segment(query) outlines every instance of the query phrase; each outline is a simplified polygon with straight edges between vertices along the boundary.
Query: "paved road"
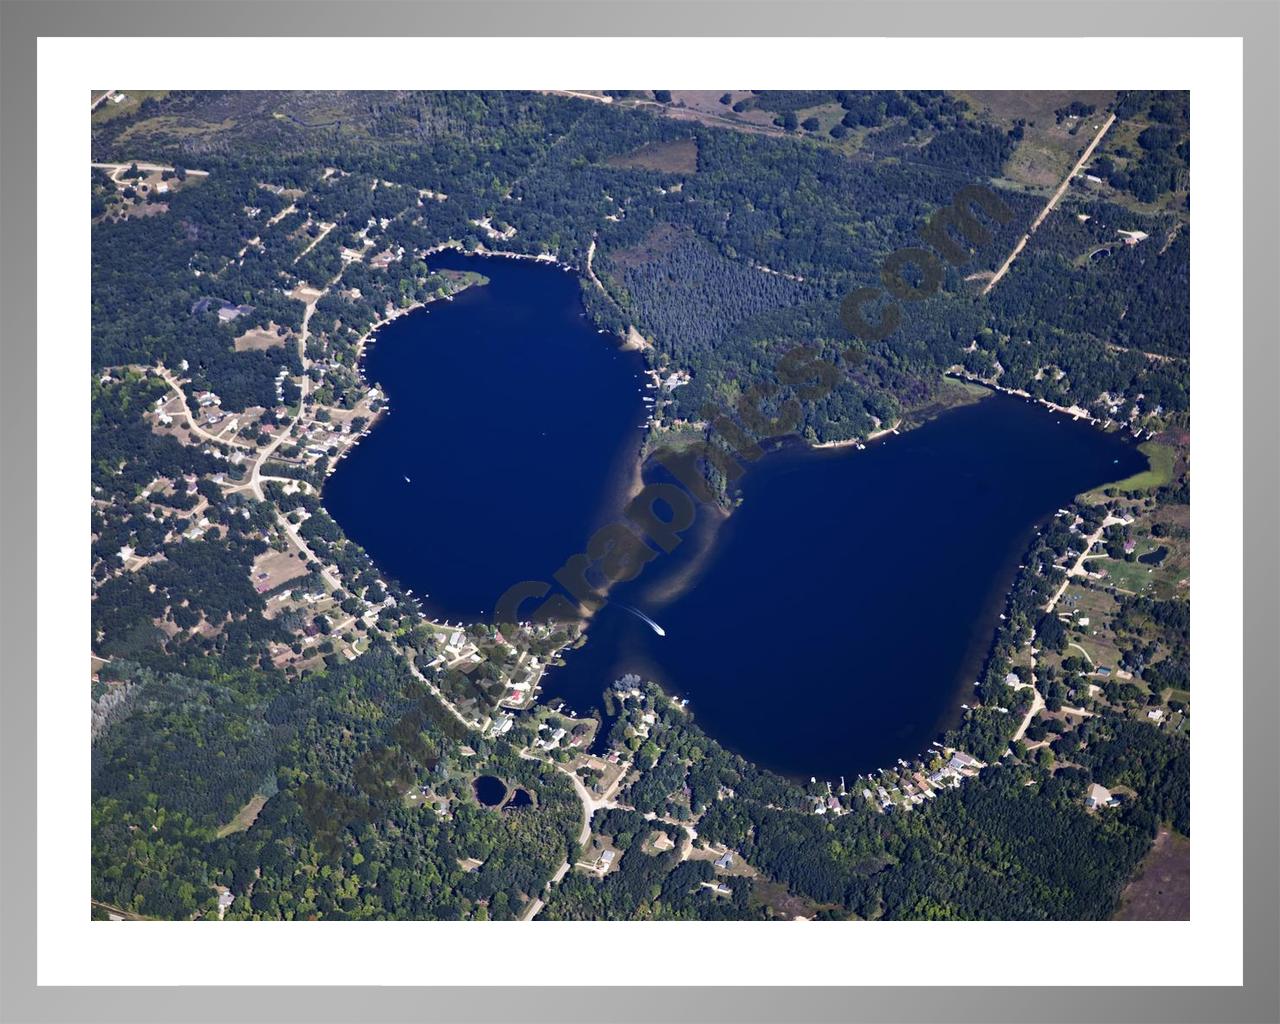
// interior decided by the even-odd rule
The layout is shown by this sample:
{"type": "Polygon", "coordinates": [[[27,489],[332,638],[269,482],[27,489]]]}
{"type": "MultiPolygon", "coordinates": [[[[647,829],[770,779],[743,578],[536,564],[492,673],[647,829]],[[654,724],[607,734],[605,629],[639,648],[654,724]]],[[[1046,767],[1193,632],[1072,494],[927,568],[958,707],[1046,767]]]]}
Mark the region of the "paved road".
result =
{"type": "Polygon", "coordinates": [[[187,418],[192,433],[209,441],[228,444],[245,448],[250,448],[251,446],[235,437],[225,438],[211,433],[201,427],[189,407],[184,390],[169,370],[161,364],[157,369],[159,374],[171,388],[175,390],[181,404],[183,413],[187,418]]]}
{"type": "MultiPolygon", "coordinates": [[[[578,846],[585,846],[591,834],[591,822],[596,811],[602,808],[612,808],[620,806],[613,796],[621,782],[630,770],[630,763],[623,765],[623,770],[607,792],[596,798],[587,788],[577,774],[560,765],[555,766],[568,776],[583,807],[584,820],[578,839],[578,846]]],[[[518,919],[524,921],[533,920],[545,905],[541,898],[536,898],[527,906],[518,919]]],[[[547,890],[553,885],[559,883],[572,867],[567,859],[561,865],[548,883],[547,890]]],[[[543,760],[526,751],[521,751],[520,757],[530,760],[543,760]]],[[[691,846],[692,838],[687,842],[691,846]]]]}
{"type": "Polygon", "coordinates": [[[411,672],[449,711],[458,721],[468,728],[478,728],[482,731],[488,724],[488,719],[478,725],[467,720],[444,695],[435,684],[422,673],[417,667],[411,652],[400,649],[399,653],[404,656],[411,672]]]}
{"type": "Polygon", "coordinates": [[[1062,584],[1044,608],[1046,612],[1052,612],[1058,602],[1062,598],[1073,577],[1085,576],[1084,563],[1090,556],[1091,549],[1097,544],[1109,526],[1123,524],[1123,520],[1117,517],[1107,516],[1097,530],[1087,538],[1084,548],[1073,566],[1067,571],[1067,575],[1062,584]]]}
{"type": "Polygon", "coordinates": [[[289,521],[282,513],[277,510],[277,522],[301,552],[308,563],[317,562],[321,564],[320,573],[332,590],[341,589],[341,582],[332,568],[324,564],[311,550],[300,534],[299,528],[289,521]]]}
{"type": "Polygon", "coordinates": [[[262,449],[252,466],[248,480],[235,489],[250,489],[258,500],[265,500],[262,488],[261,471],[262,467],[284,441],[292,435],[295,425],[302,422],[305,400],[310,391],[311,379],[306,370],[305,348],[309,333],[309,324],[317,302],[328,291],[326,287],[305,309],[298,341],[298,347],[304,370],[300,387],[301,393],[298,405],[298,413],[293,422],[262,449]]]}

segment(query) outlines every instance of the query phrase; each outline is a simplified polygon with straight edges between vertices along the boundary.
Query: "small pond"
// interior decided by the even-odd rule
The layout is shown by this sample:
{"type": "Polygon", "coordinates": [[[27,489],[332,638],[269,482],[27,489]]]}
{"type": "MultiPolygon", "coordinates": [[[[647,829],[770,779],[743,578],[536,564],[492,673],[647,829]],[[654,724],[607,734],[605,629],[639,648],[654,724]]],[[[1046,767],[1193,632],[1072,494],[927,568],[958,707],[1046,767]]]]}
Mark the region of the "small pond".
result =
{"type": "Polygon", "coordinates": [[[531,796],[526,790],[517,788],[514,792],[511,798],[505,806],[506,809],[532,806],[533,802],[531,796]]]}
{"type": "Polygon", "coordinates": [[[1163,562],[1168,553],[1168,548],[1165,546],[1161,546],[1138,557],[1137,561],[1143,564],[1157,566],[1163,562]]]}
{"type": "Polygon", "coordinates": [[[497,777],[489,775],[483,775],[476,778],[473,784],[473,788],[478,801],[485,806],[496,806],[502,803],[507,794],[507,787],[505,782],[497,777]]]}

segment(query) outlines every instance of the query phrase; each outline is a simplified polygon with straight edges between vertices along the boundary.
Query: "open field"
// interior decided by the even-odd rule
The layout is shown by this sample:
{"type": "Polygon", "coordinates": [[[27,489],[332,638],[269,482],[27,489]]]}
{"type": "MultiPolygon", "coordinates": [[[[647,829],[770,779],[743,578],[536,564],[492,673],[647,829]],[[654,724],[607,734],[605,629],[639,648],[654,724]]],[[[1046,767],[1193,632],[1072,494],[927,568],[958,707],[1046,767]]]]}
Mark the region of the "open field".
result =
{"type": "Polygon", "coordinates": [[[324,293],[323,291],[307,285],[299,284],[292,291],[285,293],[288,297],[304,303],[309,304],[316,302],[324,293]]]}
{"type": "Polygon", "coordinates": [[[1190,919],[1190,840],[1174,832],[1166,826],[1161,828],[1152,848],[1143,860],[1135,877],[1126,887],[1121,896],[1121,906],[1116,915],[1116,920],[1132,920],[1185,921],[1190,919]]]}
{"type": "Polygon", "coordinates": [[[245,831],[252,825],[269,799],[263,794],[255,794],[237,813],[233,820],[217,830],[216,838],[223,838],[234,833],[245,831]]]}
{"type": "Polygon", "coordinates": [[[113,90],[110,98],[104,99],[93,111],[91,116],[94,124],[100,124],[115,118],[135,113],[146,98],[161,99],[169,94],[166,90],[113,90]],[[116,103],[114,97],[122,95],[126,98],[116,103]]]}
{"type": "Polygon", "coordinates": [[[784,885],[759,876],[753,881],[752,894],[752,902],[758,905],[767,907],[784,917],[793,919],[797,917],[812,918],[822,909],[838,909],[832,904],[823,905],[807,898],[791,894],[784,885]]]}
{"type": "Polygon", "coordinates": [[[1094,570],[1104,568],[1107,573],[1105,584],[1130,593],[1137,594],[1149,593],[1153,589],[1157,568],[1137,561],[1131,562],[1108,558],[1091,560],[1090,565],[1094,570]]]}
{"type": "Polygon", "coordinates": [[[235,351],[239,352],[257,350],[263,350],[284,345],[285,338],[276,333],[274,322],[263,328],[256,328],[245,332],[234,340],[235,351]]]}
{"type": "Polygon", "coordinates": [[[292,551],[282,552],[271,550],[259,556],[255,560],[252,571],[252,581],[254,586],[261,594],[274,589],[289,580],[305,575],[307,571],[303,562],[295,557],[292,551]]]}
{"type": "MultiPolygon", "coordinates": [[[[1189,183],[1184,181],[1178,189],[1165,193],[1152,202],[1144,202],[1128,191],[1114,188],[1108,183],[1083,182],[1094,197],[1112,202],[1145,216],[1165,212],[1186,220],[1189,200],[1189,183]]],[[[1154,123],[1146,112],[1139,112],[1119,122],[1098,155],[1107,157],[1118,169],[1128,170],[1136,165],[1144,149],[1137,141],[1142,133],[1154,123]]]]}
{"type": "Polygon", "coordinates": [[[1111,91],[1036,91],[958,92],[957,96],[966,100],[975,111],[985,112],[996,122],[1009,130],[1018,121],[1023,121],[1023,136],[1004,169],[1008,181],[1035,188],[1052,188],[1058,184],[1074,164],[1079,152],[1095,134],[1106,113],[1102,113],[1115,96],[1111,91]],[[1097,112],[1093,115],[1058,122],[1054,111],[1068,106],[1075,100],[1094,106],[1097,112]]]}
{"type": "Polygon", "coordinates": [[[1149,441],[1140,445],[1139,449],[1148,459],[1149,464],[1147,469],[1115,483],[1108,484],[1094,490],[1099,491],[1113,488],[1120,491],[1144,491],[1153,490],[1166,485],[1172,480],[1177,451],[1172,447],[1153,441],[1149,441]]]}
{"type": "Polygon", "coordinates": [[[697,172],[697,144],[695,139],[690,138],[670,142],[648,143],[629,153],[611,158],[606,162],[609,167],[647,170],[687,174],[697,172]]]}
{"type": "Polygon", "coordinates": [[[719,99],[725,93],[719,90],[672,90],[673,104],[683,104],[687,110],[718,119],[729,119],[763,127],[772,127],[772,115],[765,111],[757,109],[752,109],[739,113],[734,113],[731,108],[733,103],[750,97],[754,94],[748,90],[728,90],[731,100],[730,104],[720,104],[719,99]]]}

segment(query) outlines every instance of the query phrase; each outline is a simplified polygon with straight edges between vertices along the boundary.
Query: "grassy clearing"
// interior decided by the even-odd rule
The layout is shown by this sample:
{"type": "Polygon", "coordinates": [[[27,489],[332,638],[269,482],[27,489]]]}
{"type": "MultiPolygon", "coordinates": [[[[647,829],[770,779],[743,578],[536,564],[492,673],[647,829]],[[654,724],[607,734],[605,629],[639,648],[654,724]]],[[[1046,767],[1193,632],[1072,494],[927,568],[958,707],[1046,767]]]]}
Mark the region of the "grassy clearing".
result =
{"type": "Polygon", "coordinates": [[[233,820],[217,830],[216,837],[220,839],[238,832],[246,831],[254,822],[267,802],[267,796],[260,794],[255,794],[237,813],[233,820]]]}
{"type": "Polygon", "coordinates": [[[274,347],[282,347],[286,340],[276,333],[274,321],[265,328],[256,328],[245,332],[234,340],[234,347],[236,352],[264,350],[274,347]]]}
{"type": "Polygon", "coordinates": [[[811,918],[824,909],[833,910],[838,909],[834,904],[821,904],[807,898],[791,894],[783,884],[768,880],[761,876],[753,880],[751,899],[753,904],[769,908],[782,917],[792,919],[796,917],[811,918]]]}
{"type": "Polygon", "coordinates": [[[124,94],[126,98],[117,104],[110,98],[103,101],[92,113],[91,119],[95,125],[136,112],[145,99],[152,98],[159,100],[168,95],[167,90],[116,90],[112,96],[124,94]]]}
{"type": "Polygon", "coordinates": [[[1106,558],[1092,561],[1093,569],[1105,568],[1107,573],[1106,584],[1113,586],[1120,590],[1135,594],[1145,593],[1151,589],[1153,582],[1153,567],[1139,563],[1106,558]]]}
{"type": "Polygon", "coordinates": [[[1120,481],[1104,485],[1089,493],[1097,493],[1112,489],[1125,492],[1150,491],[1166,485],[1172,481],[1176,455],[1176,449],[1153,441],[1148,441],[1139,446],[1139,450],[1148,458],[1148,468],[1120,481]]]}
{"type": "Polygon", "coordinates": [[[641,458],[647,458],[656,451],[662,450],[679,451],[704,441],[706,437],[705,429],[686,425],[667,430],[651,432],[646,437],[641,458]]]}
{"type": "Polygon", "coordinates": [[[689,174],[695,173],[697,169],[697,144],[694,138],[668,142],[648,143],[630,153],[609,159],[606,163],[610,167],[648,170],[663,172],[689,174]]]}
{"type": "Polygon", "coordinates": [[[974,403],[995,393],[990,389],[971,382],[943,376],[940,384],[934,393],[924,404],[904,410],[905,414],[903,426],[908,428],[922,424],[951,409],[974,403]]]}
{"type": "Polygon", "coordinates": [[[1189,920],[1190,902],[1190,841],[1165,826],[1160,831],[1152,848],[1142,862],[1135,877],[1124,890],[1116,920],[1189,920]]]}
{"type": "Polygon", "coordinates": [[[1002,127],[1011,128],[1017,120],[1023,122],[1023,136],[1004,169],[1005,180],[1019,185],[1045,191],[1057,186],[1073,165],[1079,151],[1093,136],[1105,117],[1104,111],[1114,98],[1114,92],[1069,90],[1065,91],[1010,91],[997,92],[973,91],[954,94],[968,101],[973,109],[984,113],[1002,127]],[[1080,101],[1096,107],[1095,114],[1085,118],[1058,121],[1053,111],[1069,106],[1072,101],[1080,101]]]}

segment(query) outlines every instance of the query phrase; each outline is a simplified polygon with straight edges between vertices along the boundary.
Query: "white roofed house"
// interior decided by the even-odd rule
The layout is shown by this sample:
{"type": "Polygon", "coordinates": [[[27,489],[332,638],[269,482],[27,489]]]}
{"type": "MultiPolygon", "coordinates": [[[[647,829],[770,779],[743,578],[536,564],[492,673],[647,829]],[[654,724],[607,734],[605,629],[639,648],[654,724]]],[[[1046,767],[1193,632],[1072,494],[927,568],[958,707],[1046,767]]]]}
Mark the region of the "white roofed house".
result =
{"type": "Polygon", "coordinates": [[[1115,806],[1118,802],[1107,788],[1097,783],[1091,783],[1086,794],[1085,804],[1088,809],[1095,810],[1100,807],[1115,806]]]}
{"type": "Polygon", "coordinates": [[[975,771],[985,766],[985,763],[980,761],[968,754],[958,750],[954,751],[948,763],[949,766],[957,770],[964,770],[966,769],[975,771]]]}

